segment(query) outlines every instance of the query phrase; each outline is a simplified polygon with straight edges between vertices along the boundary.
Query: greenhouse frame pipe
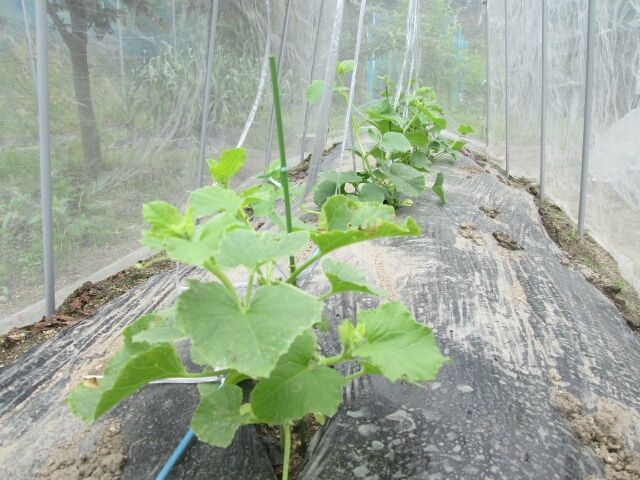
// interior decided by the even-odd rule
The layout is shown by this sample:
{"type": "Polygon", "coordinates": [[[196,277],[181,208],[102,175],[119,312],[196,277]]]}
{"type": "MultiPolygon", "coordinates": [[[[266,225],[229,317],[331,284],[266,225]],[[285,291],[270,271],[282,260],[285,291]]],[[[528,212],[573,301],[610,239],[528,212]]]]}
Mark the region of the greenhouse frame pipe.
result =
{"type": "MultiPolygon", "coordinates": [[[[278,77],[278,84],[281,79],[281,74],[284,64],[284,56],[290,18],[290,12],[291,0],[287,0],[285,15],[278,57],[277,71],[278,77]]],[[[265,161],[265,168],[270,164],[273,142],[273,135],[275,127],[275,105],[272,105],[270,121],[270,127],[268,139],[268,143],[265,161]]]]}
{"type": "Polygon", "coordinates": [[[119,53],[120,72],[121,80],[121,84],[123,99],[125,96],[125,77],[124,56],[123,52],[122,31],[122,26],[120,18],[120,10],[121,6],[120,4],[120,0],[117,0],[118,17],[117,18],[118,37],[119,53]]]}
{"type": "Polygon", "coordinates": [[[218,16],[219,0],[212,0],[208,38],[207,58],[206,63],[205,82],[203,96],[200,140],[198,162],[198,167],[197,186],[201,187],[203,183],[207,138],[210,97],[211,82],[213,63],[215,44],[216,29],[218,16]]]}
{"type": "Polygon", "coordinates": [[[594,57],[596,34],[596,0],[588,0],[587,48],[585,84],[585,100],[583,130],[582,159],[578,219],[578,234],[583,236],[585,229],[585,222],[589,168],[591,141],[593,98],[593,81],[594,57]]]}
{"type": "Polygon", "coordinates": [[[21,0],[21,5],[23,16],[23,21],[25,32],[25,36],[27,47],[28,56],[28,60],[32,75],[32,82],[34,90],[34,94],[38,95],[37,94],[36,66],[35,65],[32,42],[29,30],[29,21],[25,3],[25,0],[21,0]]]}
{"type": "Polygon", "coordinates": [[[489,38],[489,13],[488,9],[489,1],[485,0],[484,1],[485,10],[484,8],[485,30],[485,65],[486,75],[485,79],[486,83],[485,102],[485,136],[487,147],[489,147],[489,123],[490,101],[490,77],[489,38]]]}
{"type": "Polygon", "coordinates": [[[507,178],[510,174],[509,135],[509,49],[508,45],[509,39],[508,18],[508,0],[504,0],[504,15],[505,19],[504,21],[505,63],[505,167],[507,178]]]}
{"type": "MultiPolygon", "coordinates": [[[[324,9],[324,0],[320,0],[320,4],[317,23],[312,60],[309,78],[309,85],[313,80],[314,73],[317,60],[317,53],[320,35],[320,31],[324,9]]],[[[310,103],[305,99],[304,120],[300,156],[300,164],[304,161],[305,146],[308,128],[309,113],[310,109],[309,110],[310,103]]]]}
{"type": "MultiPolygon", "coordinates": [[[[364,15],[366,7],[366,0],[361,0],[358,22],[358,27],[356,37],[356,42],[354,54],[354,64],[351,77],[348,100],[343,129],[343,139],[340,152],[339,161],[341,166],[346,147],[346,144],[349,138],[349,134],[351,125],[351,121],[357,76],[358,67],[361,45],[362,33],[364,21],[364,15]]],[[[353,169],[356,170],[355,155],[353,158],[353,169]]],[[[336,182],[336,191],[338,187],[336,182]]]]}
{"type": "Polygon", "coordinates": [[[336,5],[336,10],[333,23],[331,41],[325,74],[324,88],[321,100],[318,121],[316,127],[316,136],[308,173],[305,189],[296,207],[299,208],[313,188],[320,168],[321,156],[325,141],[325,136],[329,121],[330,110],[332,99],[333,87],[335,79],[335,65],[337,61],[343,16],[344,6],[344,0],[337,0],[336,5]]]}
{"type": "Polygon", "coordinates": [[[548,74],[547,70],[548,54],[547,21],[548,15],[547,0],[542,0],[541,21],[542,28],[541,29],[541,134],[540,157],[539,188],[539,194],[540,198],[544,198],[546,189],[546,147],[547,125],[547,94],[548,74]]]}
{"type": "Polygon", "coordinates": [[[40,0],[35,3],[35,9],[37,64],[37,94],[39,149],[40,184],[42,232],[45,315],[52,315],[55,311],[55,277],[54,266],[52,192],[51,178],[50,137],[48,75],[48,34],[46,0],[40,0]]]}

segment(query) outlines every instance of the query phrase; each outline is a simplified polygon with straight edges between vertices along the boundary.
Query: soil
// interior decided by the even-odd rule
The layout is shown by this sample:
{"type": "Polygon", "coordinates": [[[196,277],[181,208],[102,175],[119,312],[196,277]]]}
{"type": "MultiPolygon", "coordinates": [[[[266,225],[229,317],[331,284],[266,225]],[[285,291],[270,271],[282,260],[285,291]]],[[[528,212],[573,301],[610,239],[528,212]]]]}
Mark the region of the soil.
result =
{"type": "Polygon", "coordinates": [[[69,446],[61,446],[49,457],[45,466],[37,472],[36,478],[55,480],[73,480],[89,478],[100,480],[116,480],[120,478],[122,468],[126,459],[123,450],[123,442],[120,425],[115,421],[106,426],[104,433],[90,452],[81,452],[77,447],[69,446]]]}
{"type": "Polygon", "coordinates": [[[477,231],[476,225],[469,223],[464,223],[459,226],[458,230],[458,234],[464,238],[465,238],[480,246],[485,244],[484,239],[481,233],[477,231]]]}
{"type": "MultiPolygon", "coordinates": [[[[322,426],[318,423],[313,415],[308,415],[303,419],[306,430],[304,434],[305,440],[303,443],[300,433],[300,426],[302,421],[297,423],[292,430],[292,440],[289,473],[289,478],[297,478],[298,474],[302,471],[306,449],[311,439],[322,426]]],[[[283,450],[281,446],[280,435],[280,427],[276,425],[256,424],[255,428],[259,437],[264,444],[274,469],[277,478],[281,478],[282,474],[283,458],[283,450]]]]}
{"type": "Polygon", "coordinates": [[[514,251],[523,249],[523,247],[509,235],[506,233],[497,231],[492,234],[497,241],[498,245],[506,249],[514,251]]]}
{"type": "MultiPolygon", "coordinates": [[[[569,421],[571,429],[578,440],[591,449],[594,454],[604,462],[603,479],[608,480],[640,480],[640,454],[633,449],[640,441],[640,416],[635,412],[627,408],[604,399],[599,399],[595,410],[587,413],[581,402],[569,392],[557,389],[553,394],[552,398],[555,408],[569,421]]],[[[590,480],[596,480],[598,477],[589,477],[590,480]]]]}
{"type": "MultiPolygon", "coordinates": [[[[466,150],[463,152],[489,173],[496,174],[501,181],[517,188],[521,188],[533,196],[542,222],[551,239],[561,248],[568,258],[568,261],[563,259],[561,263],[568,267],[572,265],[580,271],[585,277],[590,282],[613,302],[629,326],[640,335],[640,297],[634,288],[623,278],[613,257],[587,233],[581,236],[577,232],[577,226],[558,206],[547,200],[539,198],[539,186],[524,177],[512,177],[506,178],[502,169],[488,162],[486,156],[474,151],[466,150]]],[[[488,213],[481,207],[482,212],[488,213]]]]}
{"type": "Polygon", "coordinates": [[[499,215],[500,211],[501,210],[491,208],[484,205],[482,205],[478,208],[489,217],[493,219],[494,219],[499,215]]]}
{"type": "Polygon", "coordinates": [[[163,254],[156,254],[140,262],[99,282],[87,282],[77,289],[68,297],[64,301],[53,316],[43,316],[41,320],[29,326],[13,329],[6,334],[0,337],[0,367],[9,363],[34,346],[42,343],[57,334],[61,329],[74,324],[91,315],[101,306],[118,297],[127,291],[141,284],[154,275],[173,269],[176,265],[163,254]]]}

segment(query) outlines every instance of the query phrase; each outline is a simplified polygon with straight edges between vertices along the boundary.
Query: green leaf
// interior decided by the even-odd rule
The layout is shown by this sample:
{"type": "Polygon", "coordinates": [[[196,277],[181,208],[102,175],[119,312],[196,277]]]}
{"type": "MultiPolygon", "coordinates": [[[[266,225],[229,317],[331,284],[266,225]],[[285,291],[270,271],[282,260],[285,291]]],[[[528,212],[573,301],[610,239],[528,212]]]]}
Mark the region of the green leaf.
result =
{"type": "Polygon", "coordinates": [[[195,234],[192,239],[174,238],[169,238],[165,239],[164,244],[167,254],[172,260],[191,265],[200,266],[204,266],[206,262],[217,254],[222,239],[226,231],[234,227],[241,225],[235,217],[227,214],[220,214],[198,227],[195,234]]]}
{"type": "Polygon", "coordinates": [[[436,178],[435,182],[431,189],[440,199],[442,206],[446,203],[445,193],[443,188],[444,176],[442,172],[438,172],[436,178]]]}
{"type": "Polygon", "coordinates": [[[376,184],[372,183],[368,183],[359,185],[359,191],[358,200],[365,202],[371,202],[382,203],[384,202],[386,189],[376,184]]]}
{"type": "Polygon", "coordinates": [[[455,151],[459,151],[464,147],[465,143],[465,142],[461,140],[459,140],[452,142],[450,145],[451,150],[455,151]]]}
{"type": "Polygon", "coordinates": [[[144,343],[133,343],[125,339],[125,346],[110,359],[105,369],[103,378],[97,386],[86,383],[75,388],[66,399],[73,413],[87,422],[98,418],[122,400],[136,391],[144,385],[152,381],[170,377],[179,377],[188,375],[172,345],[166,344],[161,344],[150,346],[144,343]]]}
{"type": "Polygon", "coordinates": [[[422,148],[427,147],[429,143],[429,138],[425,132],[410,132],[405,134],[406,137],[409,141],[413,147],[422,148]]]}
{"type": "Polygon", "coordinates": [[[313,80],[311,84],[307,87],[306,92],[306,99],[308,103],[312,104],[316,104],[321,100],[323,93],[325,85],[323,81],[319,80],[313,80]]]}
{"type": "Polygon", "coordinates": [[[366,240],[377,238],[394,236],[415,235],[420,234],[420,229],[413,219],[409,217],[402,223],[397,223],[393,207],[382,205],[378,203],[360,202],[349,198],[343,195],[337,195],[328,199],[325,203],[318,221],[318,232],[311,232],[311,238],[323,254],[344,246],[366,240]]]}
{"type": "Polygon", "coordinates": [[[188,238],[194,233],[195,225],[192,215],[191,209],[188,209],[184,216],[172,205],[161,201],[154,201],[143,204],[143,217],[147,223],[151,226],[150,230],[143,232],[142,244],[154,249],[163,249],[163,241],[167,238],[188,238]]]}
{"type": "Polygon", "coordinates": [[[212,445],[224,448],[230,445],[234,438],[237,429],[241,426],[250,423],[251,416],[249,412],[241,412],[243,393],[242,389],[236,385],[220,385],[207,383],[198,385],[200,396],[200,401],[194,413],[191,423],[191,427],[198,439],[212,445]]]}
{"type": "Polygon", "coordinates": [[[398,191],[403,194],[409,196],[419,196],[424,192],[425,184],[424,175],[414,168],[408,165],[400,163],[391,163],[388,167],[380,165],[381,169],[395,185],[398,191]]]}
{"type": "Polygon", "coordinates": [[[368,285],[363,274],[352,266],[346,263],[329,259],[325,259],[322,264],[324,272],[331,285],[331,293],[335,293],[347,291],[354,291],[372,294],[377,296],[383,293],[376,288],[368,285]]]}
{"type": "Polygon", "coordinates": [[[423,172],[428,171],[432,164],[429,159],[428,155],[421,151],[417,151],[412,153],[410,159],[411,165],[415,168],[423,172]]]}
{"type": "Polygon", "coordinates": [[[198,357],[205,360],[212,367],[231,368],[252,377],[268,377],[280,357],[288,351],[295,338],[321,320],[322,301],[290,285],[282,284],[258,287],[248,308],[242,307],[221,284],[190,281],[189,289],[178,296],[176,314],[176,326],[192,339],[192,348],[198,357]]]}
{"type": "Polygon", "coordinates": [[[355,65],[354,60],[341,60],[336,66],[336,71],[337,75],[342,76],[347,73],[353,71],[355,65]]]}
{"type": "Polygon", "coordinates": [[[131,331],[125,334],[129,336],[130,341],[137,343],[157,344],[160,343],[170,343],[185,337],[182,332],[175,328],[175,311],[172,309],[162,312],[153,312],[146,315],[137,320],[134,324],[139,324],[143,329],[131,331]]]}
{"type": "MultiPolygon", "coordinates": [[[[287,230],[286,223],[286,219],[284,215],[280,215],[275,212],[271,212],[267,217],[280,231],[284,232],[287,230]]],[[[307,224],[298,218],[294,216],[292,219],[292,223],[293,231],[304,230],[308,231],[315,229],[315,225],[307,224]]]]}
{"type": "Polygon", "coordinates": [[[326,201],[326,200],[340,191],[340,190],[334,181],[325,180],[317,184],[314,190],[314,201],[317,205],[321,207],[326,201]]]}
{"type": "Polygon", "coordinates": [[[213,180],[226,187],[232,177],[240,171],[246,159],[246,150],[243,148],[235,148],[221,152],[219,161],[211,160],[209,162],[209,170],[213,180]]]}
{"type": "Polygon", "coordinates": [[[474,130],[471,126],[463,124],[460,124],[457,129],[458,133],[459,133],[462,135],[466,135],[474,132],[474,130]]]}
{"type": "Polygon", "coordinates": [[[201,217],[215,214],[222,211],[235,213],[242,207],[243,203],[242,198],[232,190],[227,189],[220,186],[215,185],[201,188],[191,193],[189,200],[189,205],[193,210],[195,217],[201,217]]]}
{"type": "Polygon", "coordinates": [[[278,233],[270,231],[258,232],[248,229],[235,229],[228,232],[222,240],[216,260],[221,265],[228,267],[243,266],[250,270],[269,261],[283,257],[295,255],[309,240],[309,233],[305,231],[299,231],[291,233],[282,232],[278,233]]]}
{"type": "Polygon", "coordinates": [[[410,152],[413,148],[410,142],[403,134],[396,132],[388,132],[383,135],[381,146],[385,151],[390,152],[399,152],[403,153],[410,152]]]}
{"type": "Polygon", "coordinates": [[[449,360],[440,353],[434,336],[430,329],[416,322],[411,315],[400,302],[391,302],[374,309],[360,311],[358,315],[358,327],[362,327],[364,340],[354,348],[353,355],[361,358],[381,371],[383,375],[392,381],[400,379],[417,382],[435,379],[441,366],[449,360]]]}
{"type": "Polygon", "coordinates": [[[291,348],[278,362],[277,366],[268,378],[259,382],[251,394],[251,407],[258,420],[262,422],[282,424],[300,418],[309,413],[317,413],[325,415],[331,415],[335,414],[342,400],[342,390],[347,380],[335,370],[315,363],[314,359],[317,349],[315,338],[312,334],[306,333],[296,339],[291,348]]]}
{"type": "Polygon", "coordinates": [[[337,184],[341,186],[347,183],[357,184],[362,182],[362,178],[357,172],[351,171],[339,172],[330,170],[320,174],[319,178],[324,181],[330,181],[337,184]]]}
{"type": "Polygon", "coordinates": [[[279,190],[272,185],[268,184],[263,184],[257,189],[250,192],[245,195],[241,194],[244,202],[243,206],[250,206],[253,212],[253,216],[259,218],[264,218],[269,216],[275,209],[276,202],[281,196],[279,190]]]}

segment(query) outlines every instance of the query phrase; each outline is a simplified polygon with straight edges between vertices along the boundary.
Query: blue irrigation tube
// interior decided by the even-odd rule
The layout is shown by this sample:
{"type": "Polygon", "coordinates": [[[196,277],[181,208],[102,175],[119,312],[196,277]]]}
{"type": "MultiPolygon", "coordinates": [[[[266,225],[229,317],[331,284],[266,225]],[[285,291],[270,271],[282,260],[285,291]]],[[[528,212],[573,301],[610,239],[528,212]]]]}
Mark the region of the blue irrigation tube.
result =
{"type": "Polygon", "coordinates": [[[158,480],[165,480],[173,468],[182,457],[189,446],[195,438],[194,432],[190,429],[189,429],[158,474],[155,478],[158,480]]]}

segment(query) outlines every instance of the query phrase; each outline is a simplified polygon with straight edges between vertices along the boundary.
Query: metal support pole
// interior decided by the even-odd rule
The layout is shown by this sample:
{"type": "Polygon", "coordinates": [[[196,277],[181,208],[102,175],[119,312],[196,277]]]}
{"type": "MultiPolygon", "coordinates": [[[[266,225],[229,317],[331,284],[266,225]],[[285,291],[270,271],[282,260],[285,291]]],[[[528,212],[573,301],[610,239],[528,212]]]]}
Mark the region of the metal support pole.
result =
{"type": "Polygon", "coordinates": [[[509,37],[508,22],[509,18],[508,13],[508,0],[504,0],[504,26],[505,58],[505,134],[505,167],[507,176],[511,175],[510,174],[509,142],[509,37]]]}
{"type": "MultiPolygon", "coordinates": [[[[290,15],[291,0],[287,0],[285,15],[278,57],[277,73],[278,75],[278,82],[280,82],[284,63],[285,51],[290,15]]],[[[275,126],[275,109],[272,105],[270,121],[270,126],[266,156],[265,161],[265,167],[269,165],[271,158],[273,138],[273,134],[275,126]]]]}
{"type": "Polygon", "coordinates": [[[35,4],[37,67],[38,132],[39,136],[40,170],[40,183],[42,230],[44,279],[45,315],[52,315],[55,311],[55,288],[54,265],[52,196],[51,177],[50,144],[49,102],[48,85],[48,34],[46,0],[37,0],[35,4]]]}
{"type": "Polygon", "coordinates": [[[177,46],[176,22],[176,13],[175,0],[172,0],[172,47],[175,49],[177,46]]]}
{"type": "Polygon", "coordinates": [[[487,147],[489,147],[489,123],[490,101],[490,90],[491,86],[490,81],[490,57],[489,44],[490,46],[489,37],[489,21],[488,0],[484,0],[484,12],[485,34],[485,69],[486,81],[485,104],[485,136],[487,147]]]}
{"type": "Polygon", "coordinates": [[[117,18],[118,38],[119,50],[120,70],[122,94],[124,98],[126,94],[125,87],[125,77],[124,56],[123,52],[122,31],[122,27],[120,17],[120,0],[117,0],[118,17],[117,18]]]}
{"type": "Polygon", "coordinates": [[[197,186],[199,187],[203,185],[208,126],[208,122],[210,99],[211,80],[213,65],[215,42],[217,20],[218,16],[219,0],[212,0],[212,5],[210,17],[210,23],[208,39],[208,45],[206,65],[205,82],[203,96],[201,125],[200,144],[198,160],[198,167],[197,186]]]}
{"type": "Polygon", "coordinates": [[[596,0],[588,0],[588,7],[587,46],[586,64],[585,97],[583,132],[582,159],[579,203],[578,224],[578,234],[583,235],[585,228],[585,221],[587,189],[587,184],[589,172],[589,165],[591,142],[592,110],[593,104],[593,81],[594,57],[596,34],[596,0]]]}
{"type": "Polygon", "coordinates": [[[539,194],[540,198],[544,198],[546,189],[546,156],[547,110],[547,96],[548,74],[547,70],[548,54],[547,21],[548,14],[547,5],[547,0],[542,0],[541,25],[542,25],[541,34],[541,134],[540,157],[540,167],[539,180],[540,190],[539,194]]]}

